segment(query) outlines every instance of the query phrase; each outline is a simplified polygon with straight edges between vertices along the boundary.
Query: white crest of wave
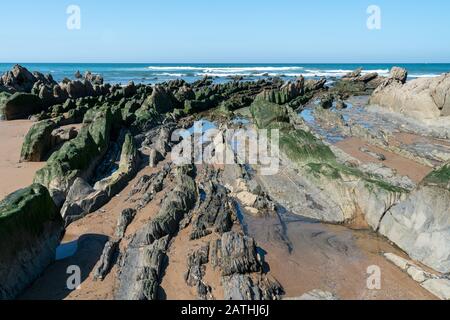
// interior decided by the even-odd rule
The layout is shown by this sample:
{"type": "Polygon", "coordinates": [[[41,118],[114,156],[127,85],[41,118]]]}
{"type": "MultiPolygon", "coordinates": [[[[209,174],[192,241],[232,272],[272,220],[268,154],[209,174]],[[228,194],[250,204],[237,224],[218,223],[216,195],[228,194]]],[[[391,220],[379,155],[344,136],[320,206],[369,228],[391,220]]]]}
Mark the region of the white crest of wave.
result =
{"type": "Polygon", "coordinates": [[[241,67],[236,67],[232,66],[228,67],[213,67],[207,66],[203,67],[191,66],[149,66],[146,70],[157,71],[201,71],[205,73],[233,73],[256,72],[272,72],[295,71],[302,70],[305,68],[298,66],[284,66],[280,67],[272,66],[263,66],[241,67]]]}

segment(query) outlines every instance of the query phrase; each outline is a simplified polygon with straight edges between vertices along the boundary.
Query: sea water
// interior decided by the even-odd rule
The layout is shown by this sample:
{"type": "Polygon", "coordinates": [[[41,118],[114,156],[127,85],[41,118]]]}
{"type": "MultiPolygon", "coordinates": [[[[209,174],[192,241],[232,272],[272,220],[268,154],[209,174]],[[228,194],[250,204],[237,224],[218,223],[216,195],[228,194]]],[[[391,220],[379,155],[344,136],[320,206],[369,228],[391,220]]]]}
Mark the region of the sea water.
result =
{"type": "MultiPolygon", "coordinates": [[[[106,82],[116,84],[125,84],[129,82],[152,84],[181,78],[189,82],[197,81],[205,76],[210,76],[218,83],[229,81],[235,77],[242,77],[246,80],[258,80],[267,77],[279,76],[288,80],[302,75],[307,78],[315,78],[326,77],[330,79],[338,78],[358,68],[362,68],[364,73],[376,72],[383,76],[388,75],[390,69],[395,65],[406,68],[409,73],[409,79],[437,76],[450,71],[450,64],[300,64],[294,63],[284,64],[173,64],[131,63],[127,64],[123,63],[42,63],[24,63],[23,65],[31,71],[38,71],[45,74],[51,74],[56,81],[60,81],[67,77],[73,79],[76,71],[84,72],[89,71],[103,76],[106,82]]],[[[4,73],[13,67],[14,63],[0,63],[0,72],[4,73]]]]}

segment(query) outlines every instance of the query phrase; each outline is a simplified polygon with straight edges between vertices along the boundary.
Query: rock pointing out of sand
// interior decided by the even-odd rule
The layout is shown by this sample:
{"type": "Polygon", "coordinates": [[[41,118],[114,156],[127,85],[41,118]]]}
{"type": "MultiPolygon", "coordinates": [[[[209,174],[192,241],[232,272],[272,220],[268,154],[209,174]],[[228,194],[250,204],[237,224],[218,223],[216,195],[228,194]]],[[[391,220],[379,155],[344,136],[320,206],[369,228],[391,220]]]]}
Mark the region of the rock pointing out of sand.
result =
{"type": "Polygon", "coordinates": [[[450,74],[444,74],[435,78],[424,78],[416,79],[406,83],[403,82],[405,72],[397,68],[391,71],[392,77],[384,82],[373,94],[370,100],[370,104],[376,104],[388,108],[392,111],[406,114],[420,120],[427,119],[435,119],[446,116],[450,116],[450,74]]]}

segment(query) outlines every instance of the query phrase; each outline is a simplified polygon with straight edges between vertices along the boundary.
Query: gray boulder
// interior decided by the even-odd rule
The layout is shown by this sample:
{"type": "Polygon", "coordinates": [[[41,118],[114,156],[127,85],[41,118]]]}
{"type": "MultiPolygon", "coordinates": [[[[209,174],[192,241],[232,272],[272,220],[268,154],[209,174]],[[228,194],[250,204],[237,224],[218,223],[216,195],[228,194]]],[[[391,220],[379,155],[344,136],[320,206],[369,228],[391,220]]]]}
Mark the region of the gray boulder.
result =
{"type": "Polygon", "coordinates": [[[406,252],[412,258],[442,273],[450,273],[450,267],[450,227],[450,165],[447,165],[429,175],[421,184],[407,199],[392,207],[383,218],[380,225],[379,232],[388,238],[406,252]]]}
{"type": "Polygon", "coordinates": [[[397,67],[393,67],[390,72],[390,74],[391,78],[400,82],[403,84],[406,83],[407,78],[408,74],[407,70],[403,68],[397,67]]]}
{"type": "Polygon", "coordinates": [[[34,184],[26,188],[19,190],[8,196],[0,203],[0,300],[13,299],[34,282],[41,274],[55,259],[56,248],[59,244],[63,231],[63,221],[46,188],[38,184],[34,184]]]}
{"type": "Polygon", "coordinates": [[[0,112],[6,120],[26,119],[30,116],[37,113],[41,112],[43,109],[43,104],[41,99],[37,95],[26,93],[15,93],[3,102],[3,105],[0,105],[0,112]]]}

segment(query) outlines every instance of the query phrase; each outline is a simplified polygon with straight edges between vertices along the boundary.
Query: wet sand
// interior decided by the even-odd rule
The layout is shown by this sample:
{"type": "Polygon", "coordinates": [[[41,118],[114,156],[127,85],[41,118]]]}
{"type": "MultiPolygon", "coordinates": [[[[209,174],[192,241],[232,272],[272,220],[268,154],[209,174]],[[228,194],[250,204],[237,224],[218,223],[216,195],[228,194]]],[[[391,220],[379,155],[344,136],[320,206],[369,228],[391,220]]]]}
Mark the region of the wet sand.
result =
{"type": "Polygon", "coordinates": [[[0,146],[1,150],[0,155],[0,175],[1,179],[0,184],[0,199],[19,189],[29,186],[32,182],[36,171],[44,166],[46,162],[32,163],[20,163],[20,155],[24,138],[33,124],[33,122],[29,120],[17,120],[13,121],[0,121],[0,146]]]}
{"type": "MultiPolygon", "coordinates": [[[[117,269],[116,264],[103,281],[93,281],[93,271],[102,253],[105,244],[110,238],[114,238],[118,218],[122,211],[134,205],[125,199],[135,183],[145,174],[149,175],[160,169],[146,167],[130,182],[126,188],[101,209],[69,225],[66,230],[62,243],[67,243],[78,239],[78,249],[73,256],[52,264],[36,282],[22,295],[19,299],[44,300],[109,300],[114,299],[117,269]],[[68,277],[67,273],[67,266],[76,265],[81,268],[82,282],[79,290],[68,290],[66,283],[68,277]]],[[[159,193],[157,197],[146,207],[140,211],[127,229],[125,236],[120,245],[121,253],[131,239],[131,235],[144,225],[150,219],[156,215],[159,209],[159,203],[165,193],[159,193]]]]}
{"type": "Polygon", "coordinates": [[[424,179],[434,168],[431,168],[391,152],[387,151],[375,146],[369,144],[365,141],[359,138],[351,137],[335,144],[339,148],[348,154],[364,163],[380,163],[388,167],[396,170],[398,174],[409,177],[413,181],[418,183],[424,179]],[[386,161],[379,160],[359,150],[362,146],[373,152],[382,154],[386,157],[386,161]]]}
{"type": "Polygon", "coordinates": [[[257,218],[246,216],[250,236],[254,237],[258,246],[266,252],[265,259],[269,266],[271,275],[281,283],[286,293],[285,297],[297,297],[316,288],[337,294],[340,299],[351,300],[358,299],[380,300],[407,299],[437,299],[426,291],[406,274],[390,263],[381,254],[385,252],[391,252],[404,256],[399,250],[388,244],[386,240],[368,231],[357,231],[345,227],[312,222],[296,216],[285,217],[281,225],[279,218],[257,218]],[[374,265],[379,266],[381,270],[381,290],[368,290],[367,285],[367,268],[374,265]]]}

